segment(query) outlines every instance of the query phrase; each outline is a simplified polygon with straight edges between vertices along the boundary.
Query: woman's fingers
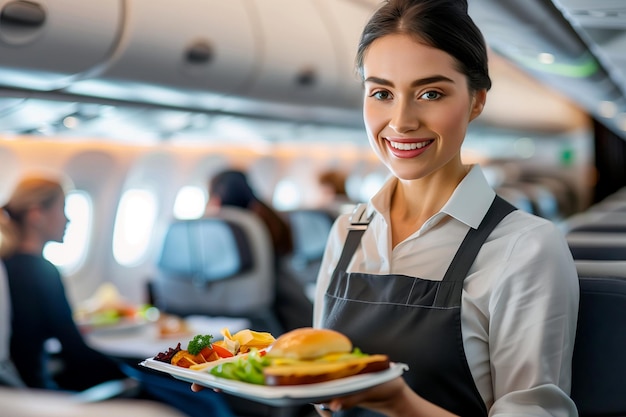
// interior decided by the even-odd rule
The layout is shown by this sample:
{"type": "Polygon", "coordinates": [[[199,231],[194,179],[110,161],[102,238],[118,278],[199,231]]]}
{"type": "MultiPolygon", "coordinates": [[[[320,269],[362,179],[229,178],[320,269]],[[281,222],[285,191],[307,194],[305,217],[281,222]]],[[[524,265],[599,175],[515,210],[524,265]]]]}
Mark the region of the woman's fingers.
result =
{"type": "MultiPolygon", "coordinates": [[[[205,389],[205,387],[196,383],[192,383],[191,388],[191,389],[193,392],[197,392],[201,391],[205,389]]],[[[221,390],[217,389],[213,389],[214,392],[221,392],[221,390]]]]}
{"type": "Polygon", "coordinates": [[[407,386],[402,378],[398,377],[386,383],[379,385],[358,393],[333,399],[325,403],[326,407],[333,411],[345,410],[353,407],[358,406],[375,410],[383,410],[390,402],[394,402],[396,398],[401,395],[403,390],[407,386]]]}

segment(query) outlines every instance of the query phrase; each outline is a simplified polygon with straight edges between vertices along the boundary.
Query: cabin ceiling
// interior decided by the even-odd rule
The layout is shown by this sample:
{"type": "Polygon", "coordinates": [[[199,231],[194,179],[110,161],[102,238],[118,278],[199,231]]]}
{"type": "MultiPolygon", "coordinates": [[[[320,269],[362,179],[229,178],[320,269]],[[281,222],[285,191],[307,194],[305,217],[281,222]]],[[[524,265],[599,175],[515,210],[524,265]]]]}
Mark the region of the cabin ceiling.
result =
{"type": "MultiPolygon", "coordinates": [[[[363,137],[360,104],[361,89],[353,71],[353,55],[363,23],[379,4],[379,0],[205,0],[109,0],[105,2],[86,2],[82,0],[0,0],[0,134],[106,139],[130,142],[182,140],[201,143],[234,139],[245,143],[344,139],[367,145],[363,137]]],[[[544,133],[557,133],[578,128],[588,122],[588,113],[626,140],[626,1],[614,0],[469,0],[470,12],[485,35],[493,54],[491,61],[494,87],[478,127],[488,133],[490,127],[520,129],[533,126],[544,133]]]]}

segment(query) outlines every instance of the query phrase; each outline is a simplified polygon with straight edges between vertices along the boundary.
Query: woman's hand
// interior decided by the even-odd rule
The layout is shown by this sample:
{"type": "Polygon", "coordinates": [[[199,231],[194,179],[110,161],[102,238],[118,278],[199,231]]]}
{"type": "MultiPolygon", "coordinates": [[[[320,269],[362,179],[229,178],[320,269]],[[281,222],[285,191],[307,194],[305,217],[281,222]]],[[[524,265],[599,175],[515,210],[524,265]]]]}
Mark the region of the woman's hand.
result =
{"type": "Polygon", "coordinates": [[[418,417],[422,416],[435,417],[451,417],[455,415],[427,401],[415,393],[406,383],[402,377],[397,377],[391,381],[351,395],[335,398],[323,404],[323,408],[317,407],[321,416],[326,416],[322,410],[327,410],[336,411],[345,410],[356,406],[369,409],[380,413],[390,417],[418,417]]]}
{"type": "Polygon", "coordinates": [[[192,391],[194,392],[198,392],[204,389],[205,388],[201,385],[194,383],[192,383],[191,388],[192,391]]]}
{"type": "Polygon", "coordinates": [[[328,415],[323,412],[329,410],[334,412],[342,410],[346,410],[358,406],[379,412],[388,416],[400,416],[407,417],[410,415],[400,413],[406,408],[401,406],[402,401],[408,401],[405,397],[412,392],[405,382],[403,378],[399,377],[388,382],[351,395],[335,398],[318,407],[321,415],[328,415]]]}
{"type": "MultiPolygon", "coordinates": [[[[195,392],[199,392],[205,389],[205,387],[196,383],[192,383],[191,388],[192,391],[195,392]]],[[[219,389],[213,389],[214,392],[221,392],[221,390],[219,389]]]]}

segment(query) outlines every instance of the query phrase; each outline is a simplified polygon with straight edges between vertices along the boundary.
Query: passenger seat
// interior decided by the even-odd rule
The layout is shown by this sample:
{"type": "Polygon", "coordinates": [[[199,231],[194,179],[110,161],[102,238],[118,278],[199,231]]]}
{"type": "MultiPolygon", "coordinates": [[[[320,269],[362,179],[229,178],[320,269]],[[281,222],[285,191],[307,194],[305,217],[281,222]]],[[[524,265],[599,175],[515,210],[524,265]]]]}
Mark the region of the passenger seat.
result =
{"type": "Polygon", "coordinates": [[[620,277],[579,275],[581,294],[578,326],[575,342],[572,370],[572,385],[571,396],[578,408],[580,417],[626,416],[626,399],[623,378],[626,373],[626,356],[624,352],[626,345],[626,278],[620,277]]]}
{"type": "Polygon", "coordinates": [[[10,359],[10,347],[11,321],[11,303],[8,285],[8,280],[3,262],[0,261],[0,386],[20,387],[24,387],[24,384],[10,359]]]}
{"type": "Polygon", "coordinates": [[[158,262],[158,274],[151,283],[154,305],[164,312],[181,316],[198,315],[249,318],[251,327],[259,331],[267,331],[278,335],[283,332],[272,310],[275,293],[276,274],[273,249],[269,232],[260,219],[254,213],[235,207],[222,207],[217,215],[198,219],[175,221],[169,226],[158,262]]]}
{"type": "Polygon", "coordinates": [[[290,259],[289,266],[292,273],[304,287],[308,297],[312,300],[315,284],[330,231],[336,218],[328,211],[321,209],[295,209],[285,213],[291,228],[293,237],[294,247],[293,253],[290,259]]]}

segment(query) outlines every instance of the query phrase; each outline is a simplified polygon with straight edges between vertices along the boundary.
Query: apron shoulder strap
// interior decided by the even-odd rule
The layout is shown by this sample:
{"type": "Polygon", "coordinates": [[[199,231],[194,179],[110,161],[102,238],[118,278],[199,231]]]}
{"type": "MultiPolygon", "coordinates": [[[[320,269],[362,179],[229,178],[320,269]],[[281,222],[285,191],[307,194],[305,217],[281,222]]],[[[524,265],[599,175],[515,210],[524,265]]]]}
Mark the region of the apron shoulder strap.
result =
{"type": "Polygon", "coordinates": [[[359,203],[355,208],[352,213],[349,220],[350,224],[348,227],[348,234],[339,260],[336,267],[336,270],[341,270],[346,271],[349,263],[359,244],[362,236],[371,221],[372,216],[367,216],[367,203],[359,203]]]}
{"type": "Polygon", "coordinates": [[[496,226],[510,213],[517,208],[496,194],[489,209],[477,229],[470,229],[462,242],[444,276],[440,290],[435,301],[435,305],[441,307],[448,307],[454,305],[458,305],[461,299],[461,294],[463,286],[463,282],[468,272],[483,244],[496,226]]]}

